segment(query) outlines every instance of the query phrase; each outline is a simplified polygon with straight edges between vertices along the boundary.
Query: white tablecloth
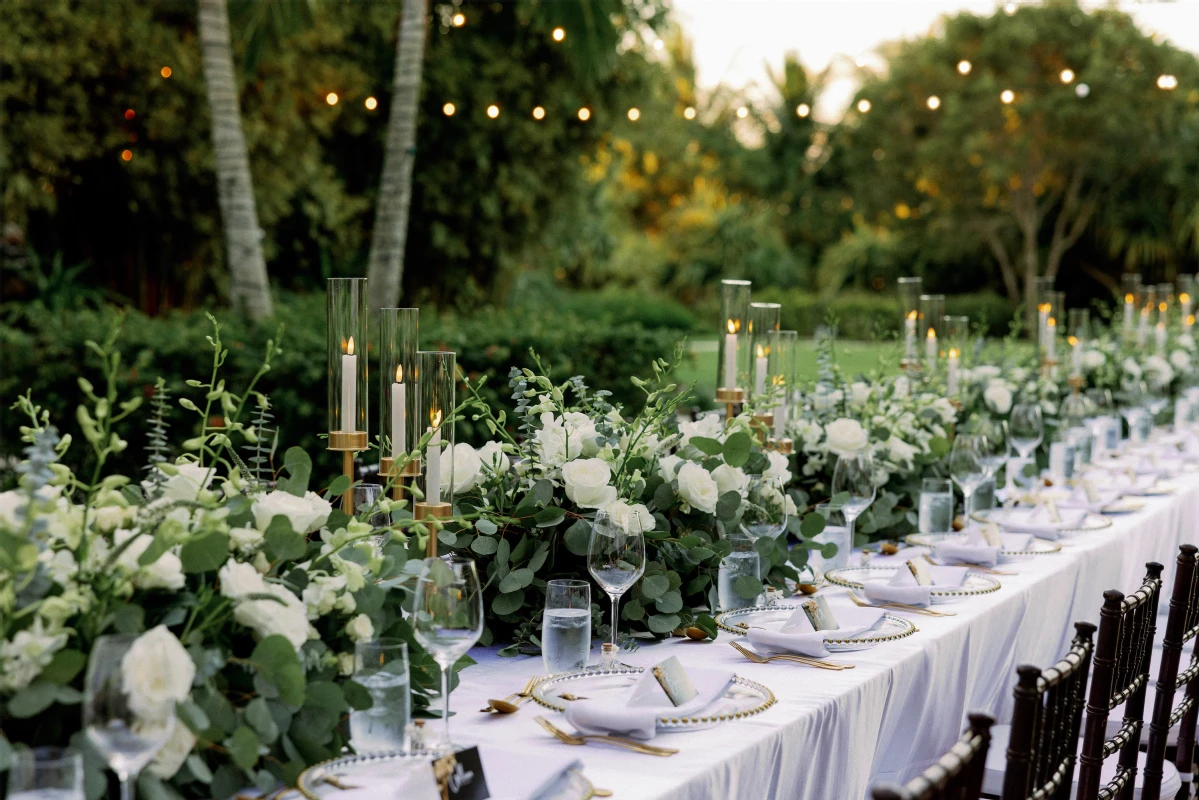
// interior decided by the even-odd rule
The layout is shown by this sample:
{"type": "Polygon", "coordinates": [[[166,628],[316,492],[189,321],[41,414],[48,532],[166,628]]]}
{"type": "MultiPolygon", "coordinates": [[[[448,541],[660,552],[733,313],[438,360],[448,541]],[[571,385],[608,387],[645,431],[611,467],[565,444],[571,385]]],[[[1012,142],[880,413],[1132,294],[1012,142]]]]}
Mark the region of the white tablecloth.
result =
{"type": "MultiPolygon", "coordinates": [[[[1008,722],[1016,665],[1028,662],[1047,668],[1065,652],[1076,619],[1097,622],[1104,589],[1115,588],[1129,593],[1139,587],[1147,560],[1166,565],[1163,605],[1168,599],[1178,544],[1199,540],[1199,474],[1189,473],[1171,481],[1179,490],[1170,496],[1149,498],[1143,511],[1113,518],[1112,527],[1064,539],[1062,552],[999,565],[1019,575],[999,577],[1003,587],[995,593],[934,608],[957,613],[953,618],[910,617],[920,631],[909,638],[861,652],[834,655],[834,660],[856,664],[853,670],[834,672],[785,663],[753,665],[729,647],[730,636],[722,633],[717,642],[699,643],[676,639],[640,648],[636,660],[677,655],[684,665],[724,665],[773,689],[779,703],[758,716],[700,731],[659,735],[652,743],[681,749],[671,758],[643,756],[595,745],[573,749],[594,785],[613,790],[616,798],[862,798],[878,780],[905,781],[935,761],[959,737],[968,711],[985,710],[1008,722]]],[[[498,658],[493,649],[477,648],[471,654],[481,663],[462,672],[462,683],[452,696],[454,738],[521,751],[532,765],[567,748],[534,724],[533,717],[547,711],[529,700],[518,714],[504,716],[479,714],[488,699],[519,691],[529,677],[542,671],[539,657],[498,658]]]]}

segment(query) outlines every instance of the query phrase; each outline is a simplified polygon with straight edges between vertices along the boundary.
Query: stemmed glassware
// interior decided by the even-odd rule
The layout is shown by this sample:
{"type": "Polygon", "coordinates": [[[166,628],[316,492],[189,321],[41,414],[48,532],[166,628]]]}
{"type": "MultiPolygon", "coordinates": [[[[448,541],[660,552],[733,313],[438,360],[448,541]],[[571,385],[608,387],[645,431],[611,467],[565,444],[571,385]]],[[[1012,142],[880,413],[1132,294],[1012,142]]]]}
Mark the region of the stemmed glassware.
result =
{"type": "Polygon", "coordinates": [[[986,438],[978,435],[963,435],[955,437],[949,457],[949,469],[951,476],[963,493],[964,501],[964,513],[969,517],[973,495],[975,491],[988,475],[988,468],[984,463],[982,454],[986,444],[986,438]]]}
{"type": "Polygon", "coordinates": [[[483,631],[483,606],[482,593],[475,561],[454,553],[446,557],[425,559],[416,584],[412,620],[415,637],[441,667],[444,727],[443,749],[453,750],[450,734],[450,671],[454,663],[476,643],[483,631]]]}
{"type": "Polygon", "coordinates": [[[635,513],[616,517],[602,510],[596,513],[588,548],[588,568],[590,573],[609,596],[612,606],[611,642],[614,646],[617,642],[618,606],[620,596],[633,586],[645,571],[645,542],[640,521],[635,513]]]}
{"type": "Polygon", "coordinates": [[[130,694],[143,688],[126,684],[124,662],[137,637],[133,635],[105,635],[96,640],[90,655],[85,679],[84,726],[88,740],[104,758],[119,779],[121,800],[132,800],[137,775],[167,742],[176,724],[174,703],[164,703],[158,708],[148,710],[131,698],[130,694]]]}
{"type": "Polygon", "coordinates": [[[777,537],[785,531],[788,519],[786,489],[780,478],[761,475],[749,476],[749,491],[747,502],[743,504],[743,513],[740,525],[742,532],[754,541],[763,537],[777,537]]]}
{"type": "Polygon", "coordinates": [[[874,466],[872,456],[868,449],[857,452],[840,454],[834,469],[831,490],[834,496],[844,493],[849,495],[841,510],[846,520],[848,531],[848,538],[852,546],[855,521],[873,502],[876,492],[874,481],[874,466]]]}
{"type": "Polygon", "coordinates": [[[1017,451],[1022,459],[1030,459],[1044,438],[1044,426],[1041,408],[1038,403],[1018,403],[1012,407],[1008,423],[1008,435],[1010,443],[1017,451]]]}
{"type": "Polygon", "coordinates": [[[1146,414],[1146,388],[1142,381],[1125,381],[1117,395],[1120,412],[1128,425],[1130,442],[1141,443],[1142,439],[1140,428],[1140,423],[1146,414]]]}

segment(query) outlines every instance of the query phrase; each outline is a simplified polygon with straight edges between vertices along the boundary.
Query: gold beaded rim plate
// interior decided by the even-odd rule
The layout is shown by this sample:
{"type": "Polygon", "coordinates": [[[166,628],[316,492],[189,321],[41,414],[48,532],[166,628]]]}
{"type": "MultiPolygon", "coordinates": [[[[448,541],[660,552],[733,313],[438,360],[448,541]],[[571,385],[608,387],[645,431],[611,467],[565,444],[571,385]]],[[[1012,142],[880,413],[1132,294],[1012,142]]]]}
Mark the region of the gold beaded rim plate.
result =
{"type": "MultiPolygon", "coordinates": [[[[882,643],[894,641],[913,635],[917,630],[912,621],[885,613],[878,628],[845,638],[825,638],[824,645],[831,652],[849,652],[866,649],[882,643]]],[[[781,623],[784,619],[773,618],[777,613],[788,617],[802,607],[798,604],[784,604],[769,606],[756,606],[722,612],[715,617],[715,622],[720,629],[735,635],[745,635],[751,623],[734,621],[741,617],[759,617],[760,627],[781,623]]]]}
{"type": "MultiPolygon", "coordinates": [[[[1088,512],[1085,517],[1082,525],[1075,527],[1064,527],[1056,529],[1058,533],[1084,532],[1104,529],[1113,526],[1112,519],[1100,513],[1088,512]]],[[[1004,524],[1001,518],[995,519],[995,512],[1006,512],[1011,510],[1004,508],[993,508],[972,512],[971,519],[977,522],[994,522],[1003,528],[1004,524]]],[[[1023,533],[1027,531],[1014,531],[1023,533]]]]}
{"type": "MultiPolygon", "coordinates": [[[[700,714],[685,717],[659,716],[656,727],[668,729],[686,729],[703,727],[749,717],[761,713],[775,704],[777,700],[773,692],[763,685],[735,674],[731,686],[722,697],[717,699],[714,704],[726,700],[735,692],[748,695],[753,704],[733,712],[700,714]]],[[[568,702],[560,698],[561,690],[576,693],[576,685],[589,679],[626,676],[640,676],[644,670],[637,667],[622,667],[613,669],[586,669],[552,676],[542,679],[534,688],[531,697],[539,705],[557,712],[565,712],[568,702]]]]}
{"type": "MultiPolygon", "coordinates": [[[[1059,553],[1062,548],[1060,543],[1033,536],[1027,549],[1015,551],[1000,549],[1000,558],[1011,558],[1059,553]]],[[[933,548],[938,543],[944,542],[963,541],[968,534],[954,532],[952,533],[917,533],[909,534],[904,541],[909,545],[933,548]]]]}
{"type": "MultiPolygon", "coordinates": [[[[828,571],[825,576],[829,583],[858,591],[864,590],[866,581],[888,581],[901,566],[869,566],[843,567],[828,571]]],[[[985,575],[969,570],[963,585],[956,587],[930,587],[930,602],[934,604],[950,602],[958,598],[982,595],[994,592],[1001,588],[999,581],[985,575]]]]}
{"type": "Polygon", "coordinates": [[[297,780],[296,789],[306,800],[321,800],[322,796],[329,796],[332,792],[337,791],[336,787],[326,782],[327,777],[350,778],[351,784],[353,778],[344,774],[358,767],[395,762],[425,763],[439,756],[439,752],[428,750],[420,750],[411,752],[397,751],[359,754],[341,757],[318,763],[309,767],[302,772],[297,780]],[[323,795],[319,792],[326,787],[330,790],[323,795]]]}

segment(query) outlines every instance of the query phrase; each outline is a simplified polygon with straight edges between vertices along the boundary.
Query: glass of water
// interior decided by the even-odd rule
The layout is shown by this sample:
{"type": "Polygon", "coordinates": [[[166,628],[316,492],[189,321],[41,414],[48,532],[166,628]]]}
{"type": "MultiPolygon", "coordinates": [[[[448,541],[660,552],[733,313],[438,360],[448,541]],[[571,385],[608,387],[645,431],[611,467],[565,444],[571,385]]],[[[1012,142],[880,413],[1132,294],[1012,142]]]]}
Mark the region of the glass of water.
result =
{"type": "Polygon", "coordinates": [[[822,545],[836,545],[836,551],[826,558],[818,549],[809,551],[809,565],[815,570],[823,572],[847,566],[853,544],[850,537],[848,526],[841,510],[834,510],[829,502],[816,505],[816,511],[827,519],[824,530],[811,540],[822,545]]]}
{"type": "Polygon", "coordinates": [[[918,530],[923,533],[939,533],[951,531],[952,527],[954,501],[951,482],[945,479],[935,478],[924,478],[922,484],[918,509],[918,530]]]}
{"type": "MultiPolygon", "coordinates": [[[[718,572],[718,602],[721,610],[731,610],[748,607],[755,605],[761,587],[760,568],[760,558],[754,546],[754,540],[745,534],[735,533],[726,537],[732,548],[731,552],[722,559],[718,572]],[[737,591],[738,578],[750,578],[757,586],[759,591],[748,597],[737,591]]],[[[751,590],[750,581],[740,581],[743,591],[748,595],[751,590]]]]}
{"type": "Polygon", "coordinates": [[[548,580],[541,638],[543,660],[546,672],[550,675],[581,670],[587,667],[591,644],[591,610],[590,585],[587,581],[571,579],[548,580]]]}
{"type": "Polygon", "coordinates": [[[8,773],[7,794],[8,800],[84,800],[83,775],[83,763],[81,754],[73,748],[44,747],[33,749],[22,748],[14,750],[8,773]]]}
{"type": "Polygon", "coordinates": [[[376,640],[356,643],[354,681],[365,688],[372,698],[371,708],[353,711],[350,718],[351,743],[357,753],[395,752],[406,749],[405,733],[411,714],[409,663],[407,643],[397,638],[381,638],[376,640]]]}

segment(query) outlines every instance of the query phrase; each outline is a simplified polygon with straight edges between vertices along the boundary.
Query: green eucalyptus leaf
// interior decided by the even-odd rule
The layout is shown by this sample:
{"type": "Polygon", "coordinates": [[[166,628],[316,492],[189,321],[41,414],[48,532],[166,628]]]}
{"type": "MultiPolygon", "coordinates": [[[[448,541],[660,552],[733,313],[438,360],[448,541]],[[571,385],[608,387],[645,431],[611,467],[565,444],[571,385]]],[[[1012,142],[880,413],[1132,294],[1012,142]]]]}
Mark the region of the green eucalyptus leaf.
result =
{"type": "Polygon", "coordinates": [[[747,575],[741,575],[736,578],[733,583],[733,588],[737,595],[746,600],[752,600],[758,597],[762,592],[762,581],[758,578],[747,575]]]}
{"type": "Polygon", "coordinates": [[[660,634],[669,634],[679,627],[682,618],[676,614],[653,614],[648,617],[648,626],[653,633],[660,634]]]}
{"type": "Polygon", "coordinates": [[[731,520],[735,518],[742,501],[740,494],[736,491],[729,491],[720,496],[716,505],[716,515],[718,519],[725,520],[731,520]]]}
{"type": "Polygon", "coordinates": [[[669,590],[669,580],[663,575],[646,575],[641,581],[639,585],[640,594],[646,600],[653,600],[659,597],[669,590]]]}
{"type": "Polygon", "coordinates": [[[695,447],[706,455],[713,456],[720,455],[725,451],[726,445],[713,438],[698,436],[692,436],[689,440],[689,444],[695,447]]]}
{"type": "Polygon", "coordinates": [[[729,436],[725,441],[723,448],[724,461],[731,467],[741,467],[745,465],[749,458],[753,443],[748,434],[743,431],[737,431],[729,436]]]}

